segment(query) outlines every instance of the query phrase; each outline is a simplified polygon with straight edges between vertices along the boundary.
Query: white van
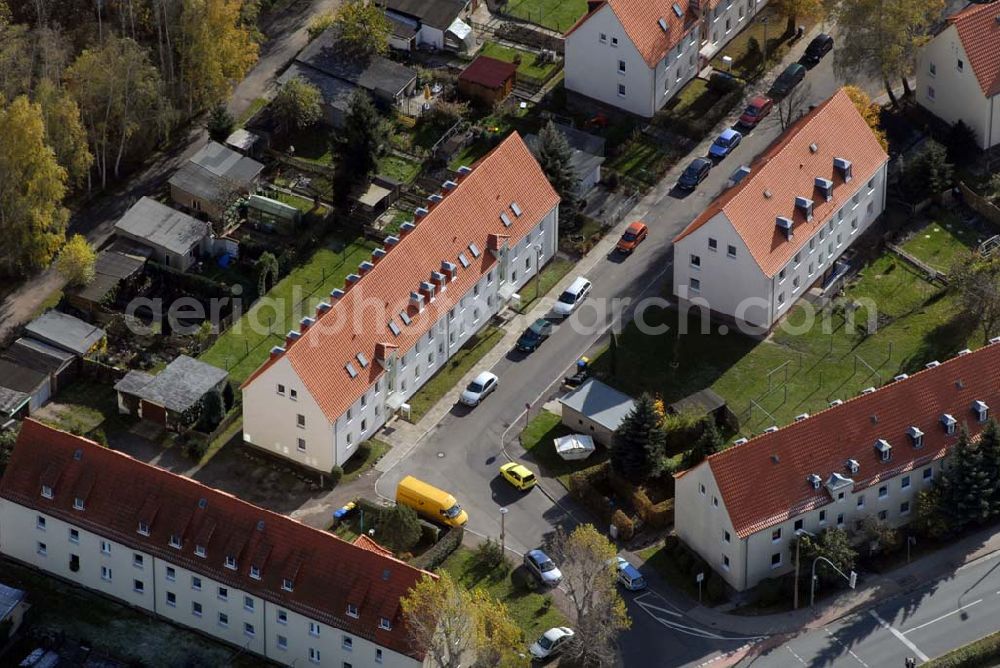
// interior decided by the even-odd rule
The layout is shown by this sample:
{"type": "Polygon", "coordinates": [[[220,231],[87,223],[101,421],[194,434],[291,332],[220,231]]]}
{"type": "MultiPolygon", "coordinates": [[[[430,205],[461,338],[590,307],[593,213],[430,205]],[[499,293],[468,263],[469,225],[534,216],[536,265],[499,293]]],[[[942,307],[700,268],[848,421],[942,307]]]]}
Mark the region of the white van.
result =
{"type": "Polygon", "coordinates": [[[584,277],[577,277],[567,289],[560,295],[553,308],[553,312],[557,315],[563,317],[567,317],[584,301],[591,291],[592,283],[584,277]]]}

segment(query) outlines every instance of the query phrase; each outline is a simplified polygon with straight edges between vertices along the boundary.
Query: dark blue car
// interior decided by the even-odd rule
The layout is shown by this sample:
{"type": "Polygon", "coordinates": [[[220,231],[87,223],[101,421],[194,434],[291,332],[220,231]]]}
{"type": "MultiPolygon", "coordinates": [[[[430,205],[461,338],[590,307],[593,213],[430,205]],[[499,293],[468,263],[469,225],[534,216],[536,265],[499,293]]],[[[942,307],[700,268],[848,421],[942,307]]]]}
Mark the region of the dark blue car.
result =
{"type": "Polygon", "coordinates": [[[712,162],[708,158],[700,157],[691,162],[682,174],[677,183],[678,187],[687,190],[692,190],[698,186],[707,176],[712,166],[712,162]]]}

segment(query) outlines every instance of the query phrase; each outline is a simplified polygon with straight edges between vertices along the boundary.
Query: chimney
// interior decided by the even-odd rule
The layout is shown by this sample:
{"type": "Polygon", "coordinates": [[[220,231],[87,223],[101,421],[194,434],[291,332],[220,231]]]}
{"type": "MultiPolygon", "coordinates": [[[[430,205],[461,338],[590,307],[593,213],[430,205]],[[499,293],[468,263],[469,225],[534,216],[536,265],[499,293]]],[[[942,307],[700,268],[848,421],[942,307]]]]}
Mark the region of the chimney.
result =
{"type": "Polygon", "coordinates": [[[307,316],[301,319],[300,324],[300,330],[302,334],[306,333],[311,326],[315,323],[315,319],[307,316]]]}
{"type": "Polygon", "coordinates": [[[400,237],[404,238],[408,234],[414,229],[415,229],[415,225],[413,221],[409,221],[401,224],[399,229],[400,237]]]}
{"type": "Polygon", "coordinates": [[[366,275],[369,272],[374,268],[374,264],[370,261],[362,261],[359,265],[359,274],[362,276],[366,275]]]}
{"type": "Polygon", "coordinates": [[[344,290],[337,288],[339,289],[333,289],[330,293],[331,300],[335,302],[336,301],[343,297],[345,293],[344,290]]]}
{"type": "Polygon", "coordinates": [[[286,343],[285,348],[286,350],[291,347],[291,345],[301,337],[301,335],[298,331],[292,330],[286,334],[286,343]]]}
{"type": "Polygon", "coordinates": [[[273,346],[270,351],[270,359],[273,360],[281,356],[285,353],[286,349],[280,346],[273,346]]]}
{"type": "Polygon", "coordinates": [[[787,240],[791,240],[793,237],[793,221],[789,218],[782,216],[776,216],[776,227],[784,233],[787,240]]]}
{"type": "Polygon", "coordinates": [[[815,189],[821,193],[825,201],[828,202],[832,199],[833,187],[834,186],[833,181],[822,177],[815,177],[814,184],[815,189]]]}
{"type": "Polygon", "coordinates": [[[381,259],[387,254],[384,248],[375,248],[372,253],[372,262],[377,263],[381,259]]]}
{"type": "Polygon", "coordinates": [[[316,307],[316,318],[318,319],[322,317],[322,315],[331,309],[331,304],[326,302],[320,302],[316,307]]]}
{"type": "Polygon", "coordinates": [[[835,169],[841,176],[844,182],[847,183],[851,181],[853,177],[852,170],[852,164],[849,160],[842,158],[834,158],[833,165],[835,169]]]}
{"type": "Polygon", "coordinates": [[[385,237],[384,243],[387,248],[390,248],[398,244],[400,240],[399,237],[392,235],[385,237]]]}

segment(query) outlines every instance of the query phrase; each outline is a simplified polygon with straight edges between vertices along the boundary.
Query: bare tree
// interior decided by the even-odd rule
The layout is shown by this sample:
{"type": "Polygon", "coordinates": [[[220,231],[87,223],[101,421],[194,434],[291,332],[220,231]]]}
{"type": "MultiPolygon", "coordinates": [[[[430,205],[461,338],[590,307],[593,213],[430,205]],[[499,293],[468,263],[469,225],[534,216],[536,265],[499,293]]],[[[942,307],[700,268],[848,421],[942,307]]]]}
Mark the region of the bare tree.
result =
{"type": "Polygon", "coordinates": [[[811,85],[808,83],[803,83],[796,87],[777,104],[780,126],[783,131],[787,129],[804,114],[809,110],[809,100],[811,97],[811,85]]]}

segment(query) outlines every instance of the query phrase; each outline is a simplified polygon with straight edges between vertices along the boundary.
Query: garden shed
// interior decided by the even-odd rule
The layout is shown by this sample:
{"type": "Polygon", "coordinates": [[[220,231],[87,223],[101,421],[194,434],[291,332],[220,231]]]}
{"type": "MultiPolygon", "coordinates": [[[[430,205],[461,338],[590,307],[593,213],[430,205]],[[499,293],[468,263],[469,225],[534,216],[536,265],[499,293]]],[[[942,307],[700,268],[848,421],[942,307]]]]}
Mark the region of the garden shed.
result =
{"type": "Polygon", "coordinates": [[[139,371],[131,370],[114,386],[118,396],[119,412],[136,416],[169,429],[182,429],[187,423],[185,416],[197,411],[209,393],[215,391],[221,393],[228,378],[228,372],[185,355],[180,355],[156,376],[139,371]]]}
{"type": "Polygon", "coordinates": [[[635,403],[631,397],[595,379],[589,379],[567,395],[559,399],[562,409],[562,424],[577,432],[589,435],[596,441],[607,447],[611,446],[614,433],[627,415],[633,410],[635,403]]]}
{"type": "Polygon", "coordinates": [[[506,98],[512,92],[516,79],[517,65],[490,57],[479,55],[458,77],[458,89],[466,98],[487,106],[492,106],[506,98]]]}

